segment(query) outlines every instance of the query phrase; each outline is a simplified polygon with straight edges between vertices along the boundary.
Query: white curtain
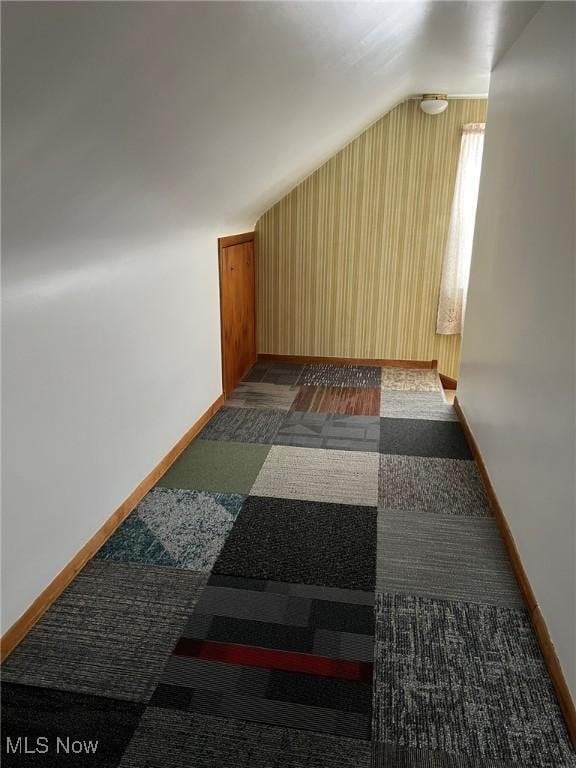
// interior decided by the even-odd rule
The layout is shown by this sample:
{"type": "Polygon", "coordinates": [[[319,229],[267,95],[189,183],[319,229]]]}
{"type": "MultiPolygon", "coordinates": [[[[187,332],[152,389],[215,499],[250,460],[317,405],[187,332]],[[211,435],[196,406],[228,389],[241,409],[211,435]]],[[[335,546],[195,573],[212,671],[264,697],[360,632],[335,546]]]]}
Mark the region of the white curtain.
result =
{"type": "Polygon", "coordinates": [[[464,124],[462,131],[461,148],[451,215],[448,239],[444,258],[437,321],[437,333],[446,335],[462,333],[466,304],[479,185],[484,136],[484,123],[464,124]]]}

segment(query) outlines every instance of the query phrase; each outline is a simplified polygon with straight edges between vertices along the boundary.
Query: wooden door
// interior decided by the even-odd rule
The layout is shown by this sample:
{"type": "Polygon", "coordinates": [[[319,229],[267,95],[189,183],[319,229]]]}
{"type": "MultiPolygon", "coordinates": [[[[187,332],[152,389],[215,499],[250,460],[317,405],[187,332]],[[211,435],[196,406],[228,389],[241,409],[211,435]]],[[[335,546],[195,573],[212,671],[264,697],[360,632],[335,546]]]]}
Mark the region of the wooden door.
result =
{"type": "Polygon", "coordinates": [[[256,360],[255,267],[254,232],[219,239],[220,300],[221,314],[221,332],[223,379],[223,389],[226,397],[230,394],[256,360]]]}

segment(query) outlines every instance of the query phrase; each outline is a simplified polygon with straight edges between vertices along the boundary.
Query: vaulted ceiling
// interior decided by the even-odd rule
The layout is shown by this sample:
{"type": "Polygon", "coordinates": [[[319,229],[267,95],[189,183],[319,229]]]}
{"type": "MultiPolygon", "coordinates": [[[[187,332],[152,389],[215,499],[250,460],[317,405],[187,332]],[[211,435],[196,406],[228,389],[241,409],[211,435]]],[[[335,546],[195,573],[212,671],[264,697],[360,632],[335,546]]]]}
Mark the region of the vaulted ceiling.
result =
{"type": "Polygon", "coordinates": [[[404,2],[400,3],[298,2],[193,2],[59,3],[3,3],[5,179],[10,188],[7,200],[10,228],[19,230],[19,243],[45,238],[47,227],[72,236],[96,233],[104,221],[107,233],[126,237],[142,226],[149,232],[192,227],[232,231],[253,225],[258,216],[301,179],[383,113],[408,96],[427,91],[444,91],[453,94],[486,94],[492,65],[537,10],[538,2],[404,2]]]}

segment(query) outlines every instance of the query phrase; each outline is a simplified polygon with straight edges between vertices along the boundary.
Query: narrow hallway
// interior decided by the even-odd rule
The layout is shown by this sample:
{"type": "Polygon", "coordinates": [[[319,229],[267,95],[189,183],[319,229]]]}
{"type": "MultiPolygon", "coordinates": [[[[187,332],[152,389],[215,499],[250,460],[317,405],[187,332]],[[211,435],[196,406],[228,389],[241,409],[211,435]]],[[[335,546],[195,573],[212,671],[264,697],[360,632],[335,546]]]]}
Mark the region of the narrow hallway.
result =
{"type": "MultiPolygon", "coordinates": [[[[445,400],[436,370],[337,365],[299,365],[259,362],[186,451],[79,575],[3,665],[4,728],[29,733],[31,719],[39,733],[76,733],[80,739],[107,735],[107,744],[84,765],[130,768],[363,768],[371,765],[458,768],[560,768],[576,765],[556,699],[472,455],[452,405],[445,400]]],[[[44,756],[13,755],[5,765],[49,765],[44,756]]],[[[81,758],[68,757],[66,765],[83,765],[81,758]]]]}

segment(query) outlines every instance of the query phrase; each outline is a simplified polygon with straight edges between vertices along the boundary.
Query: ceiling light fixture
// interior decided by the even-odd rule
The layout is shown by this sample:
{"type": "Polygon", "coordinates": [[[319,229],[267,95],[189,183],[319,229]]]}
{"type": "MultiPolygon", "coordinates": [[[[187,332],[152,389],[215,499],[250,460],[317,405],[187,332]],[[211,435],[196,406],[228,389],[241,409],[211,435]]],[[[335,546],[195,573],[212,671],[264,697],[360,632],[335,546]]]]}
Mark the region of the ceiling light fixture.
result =
{"type": "Polygon", "coordinates": [[[420,106],[423,112],[430,115],[436,115],[445,111],[448,105],[448,99],[447,94],[423,94],[421,99],[420,106]]]}

